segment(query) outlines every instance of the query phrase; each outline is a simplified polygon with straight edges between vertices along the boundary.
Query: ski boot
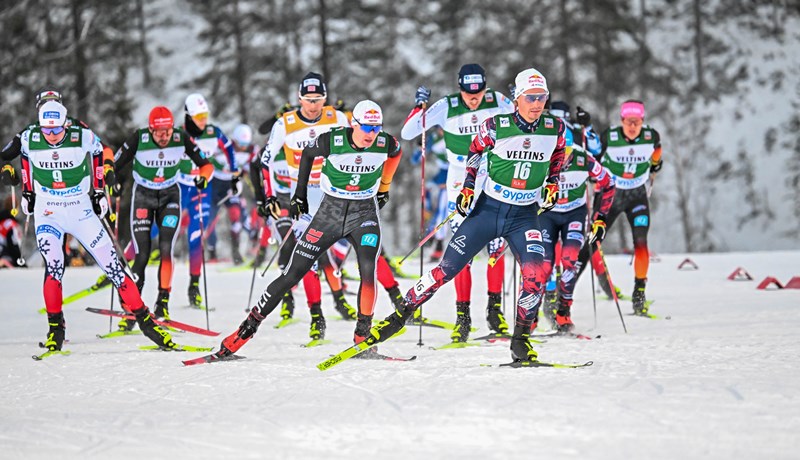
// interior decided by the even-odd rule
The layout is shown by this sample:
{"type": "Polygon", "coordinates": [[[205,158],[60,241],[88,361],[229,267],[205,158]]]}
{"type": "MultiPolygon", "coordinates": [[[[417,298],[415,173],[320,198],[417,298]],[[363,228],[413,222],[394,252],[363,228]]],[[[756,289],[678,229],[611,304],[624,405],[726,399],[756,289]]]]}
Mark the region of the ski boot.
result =
{"type": "Polygon", "coordinates": [[[560,276],[557,272],[548,282],[546,285],[544,297],[542,304],[542,313],[547,320],[554,326],[556,323],[556,312],[559,308],[558,299],[558,287],[560,276]]]}
{"type": "Polygon", "coordinates": [[[48,313],[48,320],[49,330],[47,339],[43,345],[50,351],[57,351],[61,350],[65,339],[65,323],[62,311],[54,314],[48,313]]]}
{"type": "Polygon", "coordinates": [[[202,308],[203,304],[203,299],[200,293],[199,284],[199,275],[191,275],[190,284],[188,291],[189,306],[197,308],[202,308]]]}
{"type": "Polygon", "coordinates": [[[387,292],[394,308],[396,310],[400,309],[402,304],[403,299],[403,295],[399,288],[399,285],[394,286],[394,287],[387,289],[387,292]]]}
{"type": "Polygon", "coordinates": [[[335,300],[335,308],[337,312],[341,315],[343,319],[348,321],[357,319],[358,315],[355,308],[348,303],[342,290],[332,292],[335,300]]]}
{"type": "MultiPolygon", "coordinates": [[[[373,315],[364,315],[359,312],[354,335],[354,343],[357,344],[366,340],[369,336],[373,315]]],[[[370,348],[355,356],[354,358],[361,359],[373,359],[377,354],[377,346],[370,348]]]]}
{"type": "Polygon", "coordinates": [[[403,303],[400,308],[373,327],[369,330],[369,334],[366,339],[371,343],[375,343],[384,341],[394,335],[404,327],[408,319],[413,317],[416,309],[409,305],[403,303]]]}
{"type": "Polygon", "coordinates": [[[559,310],[556,315],[555,319],[555,323],[557,330],[560,334],[566,334],[571,333],[574,329],[574,324],[571,320],[570,313],[568,310],[559,310]]]}
{"type": "Polygon", "coordinates": [[[207,262],[217,262],[218,260],[218,256],[215,247],[210,247],[208,250],[207,262]]]}
{"type": "Polygon", "coordinates": [[[168,320],[170,319],[168,309],[168,305],[170,293],[169,291],[163,289],[159,289],[158,296],[156,301],[154,314],[156,318],[162,318],[168,320]]]}
{"type": "MultiPolygon", "coordinates": [[[[598,283],[604,293],[608,299],[613,300],[614,298],[607,273],[602,274],[604,275],[598,275],[598,283]]],[[[620,299],[623,297],[620,287],[615,286],[614,289],[616,292],[617,298],[620,299]]]]}
{"type": "Polygon", "coordinates": [[[260,311],[258,306],[252,308],[248,316],[240,325],[238,330],[223,340],[217,353],[220,356],[230,356],[240,349],[244,344],[248,342],[257,331],[265,316],[261,315],[260,311]]]}
{"type": "Polygon", "coordinates": [[[134,312],[136,319],[136,321],[144,335],[160,347],[165,348],[176,348],[176,344],[172,340],[171,334],[153,322],[153,317],[147,307],[143,307],[134,312]]]}
{"type": "Polygon", "coordinates": [[[522,362],[527,361],[534,362],[538,360],[538,354],[533,348],[529,340],[530,336],[531,325],[516,323],[510,346],[512,359],[515,362],[522,362]]]}
{"type": "Polygon", "coordinates": [[[289,291],[284,294],[282,301],[282,306],[281,310],[280,315],[283,320],[292,319],[295,305],[292,293],[289,291]]]}
{"type": "MultiPolygon", "coordinates": [[[[129,332],[133,330],[136,325],[136,320],[132,318],[131,319],[125,318],[121,318],[118,324],[118,331],[123,332],[129,332]]],[[[123,311],[131,311],[125,304],[121,303],[123,311]]],[[[121,297],[120,300],[121,302],[121,297]]]]}
{"type": "Polygon", "coordinates": [[[326,322],[322,312],[320,303],[316,303],[310,306],[311,320],[309,336],[312,340],[323,340],[325,336],[326,326],[326,322]]]}
{"type": "Polygon", "coordinates": [[[466,301],[456,302],[457,312],[457,316],[455,326],[450,337],[453,342],[467,342],[471,328],[470,306],[470,302],[466,301]]]}
{"type": "Polygon", "coordinates": [[[243,258],[238,249],[239,248],[236,248],[232,249],[232,261],[235,266],[239,266],[240,265],[244,262],[243,258]]]}
{"type": "Polygon", "coordinates": [[[648,316],[648,307],[645,294],[646,279],[635,278],[634,290],[632,296],[632,300],[634,315],[641,316],[648,316]]]}
{"type": "Polygon", "coordinates": [[[498,334],[508,334],[508,325],[504,318],[501,310],[502,300],[501,294],[497,293],[489,293],[489,299],[486,314],[486,318],[489,329],[498,334]]]}

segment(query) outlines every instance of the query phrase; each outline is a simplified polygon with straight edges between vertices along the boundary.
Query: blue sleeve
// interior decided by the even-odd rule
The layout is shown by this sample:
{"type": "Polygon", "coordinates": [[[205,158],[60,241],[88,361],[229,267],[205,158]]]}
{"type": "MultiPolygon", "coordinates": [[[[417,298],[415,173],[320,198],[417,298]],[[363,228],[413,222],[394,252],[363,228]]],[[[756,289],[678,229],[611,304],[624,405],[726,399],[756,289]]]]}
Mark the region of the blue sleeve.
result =
{"type": "Polygon", "coordinates": [[[219,145],[220,149],[224,150],[230,167],[231,172],[238,172],[238,168],[236,163],[233,144],[221,130],[220,128],[215,126],[215,130],[219,145]]]}
{"type": "Polygon", "coordinates": [[[586,145],[585,147],[593,156],[597,157],[602,150],[602,143],[599,135],[595,132],[591,126],[584,128],[586,141],[586,145]]]}

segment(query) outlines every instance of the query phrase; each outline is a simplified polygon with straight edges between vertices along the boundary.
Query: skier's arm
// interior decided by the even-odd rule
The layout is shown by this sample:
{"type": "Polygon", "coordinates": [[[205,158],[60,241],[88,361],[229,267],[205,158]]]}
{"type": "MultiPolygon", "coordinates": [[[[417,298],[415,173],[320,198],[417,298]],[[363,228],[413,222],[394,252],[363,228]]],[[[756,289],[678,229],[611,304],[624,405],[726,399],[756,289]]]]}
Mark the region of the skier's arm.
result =
{"type": "Polygon", "coordinates": [[[226,153],[226,157],[229,164],[230,171],[233,173],[237,173],[238,169],[235,158],[235,153],[232,141],[217,127],[215,125],[215,130],[219,148],[226,153]]]}
{"type": "MultiPolygon", "coordinates": [[[[405,140],[411,140],[422,134],[422,108],[417,105],[409,114],[401,131],[401,138],[405,140]]],[[[436,125],[444,127],[447,111],[447,98],[443,98],[431,105],[425,112],[425,128],[427,130],[436,125]]]]}
{"type": "Polygon", "coordinates": [[[398,166],[402,155],[402,151],[399,143],[394,136],[391,136],[389,142],[389,150],[390,152],[387,159],[384,164],[380,185],[378,191],[380,193],[388,192],[394,175],[398,166]]]}
{"type": "Polygon", "coordinates": [[[550,166],[547,181],[552,183],[557,182],[563,168],[565,157],[566,144],[565,133],[566,126],[560,119],[556,119],[559,126],[557,144],[550,158],[550,166]]]}
{"type": "Polygon", "coordinates": [[[125,140],[122,146],[117,151],[114,156],[115,168],[118,170],[122,168],[132,161],[138,149],[139,137],[139,131],[137,130],[125,140]]]}
{"type": "Polygon", "coordinates": [[[92,183],[94,189],[102,191],[105,186],[105,178],[103,162],[103,147],[99,139],[90,129],[82,128],[82,140],[85,151],[88,151],[91,156],[92,172],[93,172],[92,183]]]}
{"type": "Polygon", "coordinates": [[[467,157],[466,168],[466,177],[464,183],[464,188],[474,189],[478,170],[481,161],[481,157],[484,151],[493,147],[496,139],[496,126],[493,116],[482,122],[477,133],[469,147],[469,153],[467,157]]]}
{"type": "Polygon", "coordinates": [[[615,185],[610,173],[596,160],[590,155],[586,155],[587,163],[587,169],[590,177],[596,181],[596,189],[600,196],[600,206],[595,212],[593,219],[596,220],[598,216],[607,216],[612,205],[616,190],[615,185]]]}
{"type": "Polygon", "coordinates": [[[606,128],[600,136],[600,142],[601,144],[600,148],[600,152],[596,154],[592,153],[595,158],[598,162],[602,162],[603,157],[607,150],[609,133],[611,128],[606,128]]]}
{"type": "Polygon", "coordinates": [[[252,158],[249,170],[251,182],[254,189],[254,195],[256,200],[270,196],[265,193],[265,187],[261,174],[262,174],[260,157],[256,155],[252,158]]]}
{"type": "MultiPolygon", "coordinates": [[[[314,143],[309,145],[303,149],[301,156],[297,182],[296,195],[306,198],[306,195],[308,182],[314,161],[316,157],[320,157],[327,158],[330,152],[330,132],[319,135],[314,143]]],[[[352,129],[348,128],[349,132],[352,129]]]]}
{"type": "Polygon", "coordinates": [[[29,150],[29,142],[30,131],[28,128],[19,135],[20,142],[21,169],[22,183],[22,192],[34,192],[32,187],[33,183],[32,170],[30,166],[28,154],[29,150]]]}
{"type": "Polygon", "coordinates": [[[188,134],[184,133],[183,132],[185,153],[193,162],[193,163],[199,167],[199,175],[205,178],[206,182],[210,181],[214,171],[214,167],[205,157],[205,156],[197,145],[188,134]]]}
{"type": "Polygon", "coordinates": [[[516,109],[514,102],[499,91],[495,91],[495,98],[498,102],[498,106],[501,110],[501,113],[513,113],[516,109]]]}
{"type": "Polygon", "coordinates": [[[265,146],[261,156],[261,171],[264,197],[268,197],[273,195],[271,180],[270,166],[273,160],[283,148],[286,134],[285,126],[282,116],[273,124],[269,138],[265,146]]]}
{"type": "Polygon", "coordinates": [[[660,141],[660,137],[657,131],[652,130],[654,139],[654,151],[651,157],[651,162],[650,173],[654,174],[658,172],[661,168],[663,163],[661,158],[662,154],[662,149],[660,141]]]}
{"type": "Polygon", "coordinates": [[[21,136],[24,131],[16,134],[12,140],[7,144],[5,145],[0,153],[0,159],[9,162],[19,156],[21,152],[21,136]]]}

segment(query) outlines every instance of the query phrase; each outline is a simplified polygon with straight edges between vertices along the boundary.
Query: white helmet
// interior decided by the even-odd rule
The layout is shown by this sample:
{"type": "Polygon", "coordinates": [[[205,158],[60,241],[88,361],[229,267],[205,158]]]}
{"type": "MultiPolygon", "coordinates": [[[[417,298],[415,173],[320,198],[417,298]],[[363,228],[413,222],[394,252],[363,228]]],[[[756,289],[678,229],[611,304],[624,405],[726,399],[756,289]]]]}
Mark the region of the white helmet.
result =
{"type": "Polygon", "coordinates": [[[354,108],[352,113],[352,117],[354,121],[362,125],[382,125],[383,123],[382,111],[379,105],[373,101],[369,100],[363,100],[358,102],[354,108]]]}
{"type": "Polygon", "coordinates": [[[253,132],[250,126],[246,124],[238,124],[234,129],[232,135],[232,139],[234,143],[241,147],[246,147],[251,145],[253,141],[253,132]]]}
{"type": "Polygon", "coordinates": [[[54,100],[50,100],[41,105],[39,109],[39,122],[41,127],[53,127],[66,126],[67,110],[61,103],[54,100]]]}
{"type": "Polygon", "coordinates": [[[197,93],[193,93],[186,97],[185,104],[185,110],[188,115],[192,117],[201,113],[208,113],[210,112],[208,104],[205,98],[201,94],[197,93]]]}

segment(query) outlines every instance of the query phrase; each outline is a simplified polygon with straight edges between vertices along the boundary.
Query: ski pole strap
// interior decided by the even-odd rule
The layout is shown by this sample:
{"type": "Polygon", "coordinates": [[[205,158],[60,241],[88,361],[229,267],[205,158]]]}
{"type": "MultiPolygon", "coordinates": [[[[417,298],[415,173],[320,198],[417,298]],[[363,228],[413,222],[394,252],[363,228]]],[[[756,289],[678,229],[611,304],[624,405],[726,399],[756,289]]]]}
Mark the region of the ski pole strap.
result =
{"type": "Polygon", "coordinates": [[[400,265],[412,254],[418,249],[419,249],[431,238],[450,220],[456,215],[457,211],[458,210],[454,210],[441,222],[430,232],[408,253],[397,263],[400,265]]]}

